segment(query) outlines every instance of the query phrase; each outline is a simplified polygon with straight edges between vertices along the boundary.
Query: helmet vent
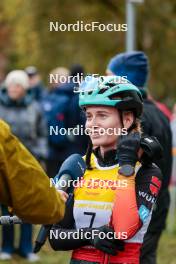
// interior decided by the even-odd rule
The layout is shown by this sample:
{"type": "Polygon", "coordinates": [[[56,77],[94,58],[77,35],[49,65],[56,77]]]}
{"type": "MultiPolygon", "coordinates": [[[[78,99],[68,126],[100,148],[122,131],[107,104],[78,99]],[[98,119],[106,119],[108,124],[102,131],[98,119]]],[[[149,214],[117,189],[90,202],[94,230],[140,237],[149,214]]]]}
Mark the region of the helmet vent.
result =
{"type": "Polygon", "coordinates": [[[108,87],[111,88],[117,85],[117,83],[108,83],[108,87]]]}
{"type": "Polygon", "coordinates": [[[109,99],[114,100],[121,100],[123,98],[118,95],[113,95],[115,96],[109,96],[109,99]]]}
{"type": "Polygon", "coordinates": [[[90,95],[92,94],[93,90],[90,91],[89,90],[87,94],[90,95]]]}
{"type": "Polygon", "coordinates": [[[102,94],[107,91],[108,88],[102,88],[101,90],[100,88],[98,94],[102,94]]]}

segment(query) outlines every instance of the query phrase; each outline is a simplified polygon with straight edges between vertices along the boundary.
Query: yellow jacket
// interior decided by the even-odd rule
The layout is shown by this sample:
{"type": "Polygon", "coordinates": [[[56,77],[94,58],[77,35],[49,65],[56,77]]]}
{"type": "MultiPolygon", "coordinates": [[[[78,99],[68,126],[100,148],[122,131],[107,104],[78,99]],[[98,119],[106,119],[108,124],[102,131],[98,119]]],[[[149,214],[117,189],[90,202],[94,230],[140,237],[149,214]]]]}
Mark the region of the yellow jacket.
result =
{"type": "Polygon", "coordinates": [[[41,224],[51,224],[56,223],[64,217],[65,205],[55,187],[50,187],[50,183],[49,179],[37,161],[15,136],[11,132],[9,126],[0,119],[0,203],[13,207],[13,212],[19,217],[28,223],[41,224]]]}

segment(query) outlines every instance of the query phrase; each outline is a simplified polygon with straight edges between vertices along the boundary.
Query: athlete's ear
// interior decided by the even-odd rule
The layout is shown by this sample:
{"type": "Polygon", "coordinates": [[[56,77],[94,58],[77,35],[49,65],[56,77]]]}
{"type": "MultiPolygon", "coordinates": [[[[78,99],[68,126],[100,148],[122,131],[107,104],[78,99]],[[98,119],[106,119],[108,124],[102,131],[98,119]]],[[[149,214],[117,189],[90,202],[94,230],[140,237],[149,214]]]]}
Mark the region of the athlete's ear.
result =
{"type": "Polygon", "coordinates": [[[133,123],[134,121],[134,115],[132,111],[123,111],[122,114],[122,116],[124,128],[129,129],[133,123]]]}

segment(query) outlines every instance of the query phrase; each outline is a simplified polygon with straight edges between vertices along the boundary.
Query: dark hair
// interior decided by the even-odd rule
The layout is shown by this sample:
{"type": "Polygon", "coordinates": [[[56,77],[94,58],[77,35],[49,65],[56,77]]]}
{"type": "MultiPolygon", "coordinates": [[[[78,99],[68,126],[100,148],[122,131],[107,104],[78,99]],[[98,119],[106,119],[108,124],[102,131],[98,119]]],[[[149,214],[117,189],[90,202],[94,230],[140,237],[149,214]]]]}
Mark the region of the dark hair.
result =
{"type": "Polygon", "coordinates": [[[78,64],[73,64],[70,68],[70,75],[72,76],[76,76],[78,73],[81,77],[81,74],[84,74],[84,69],[82,65],[78,64]]]}
{"type": "Polygon", "coordinates": [[[86,156],[86,160],[85,158],[87,168],[88,170],[92,170],[93,168],[91,166],[91,156],[93,148],[92,142],[90,138],[89,137],[88,148],[87,146],[86,156]]]}

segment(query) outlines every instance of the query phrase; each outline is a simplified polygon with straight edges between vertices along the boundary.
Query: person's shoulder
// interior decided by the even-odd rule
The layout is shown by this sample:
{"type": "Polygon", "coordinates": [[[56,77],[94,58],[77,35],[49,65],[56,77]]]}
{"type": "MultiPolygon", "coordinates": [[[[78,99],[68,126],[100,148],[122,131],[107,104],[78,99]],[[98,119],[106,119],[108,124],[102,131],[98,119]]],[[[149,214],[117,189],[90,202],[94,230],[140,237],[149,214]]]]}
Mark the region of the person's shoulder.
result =
{"type": "Polygon", "coordinates": [[[153,101],[149,100],[150,99],[145,99],[144,102],[144,108],[147,109],[156,109],[156,106],[153,101]]]}
{"type": "Polygon", "coordinates": [[[159,108],[156,103],[152,101],[147,99],[148,100],[144,100],[144,113],[151,114],[153,115],[154,114],[163,122],[167,124],[169,124],[170,123],[168,119],[165,115],[159,108]]]}
{"type": "Polygon", "coordinates": [[[148,100],[144,100],[143,115],[143,117],[148,117],[149,119],[149,121],[153,122],[152,121],[151,117],[154,115],[155,118],[159,116],[160,116],[159,109],[157,107],[152,101],[148,100]]]}
{"type": "Polygon", "coordinates": [[[9,125],[1,119],[0,120],[0,152],[2,155],[2,151],[3,153],[5,147],[8,146],[11,136],[11,130],[9,125]]]}
{"type": "Polygon", "coordinates": [[[156,178],[157,179],[160,181],[162,181],[163,176],[161,171],[159,167],[154,163],[151,163],[147,164],[143,164],[138,171],[137,176],[137,182],[147,182],[151,180],[152,178],[156,178]]]}
{"type": "Polygon", "coordinates": [[[146,170],[151,173],[155,173],[154,172],[159,175],[158,176],[158,177],[162,177],[162,173],[160,169],[155,163],[152,163],[146,166],[144,166],[144,169],[146,167],[146,170]]]}

